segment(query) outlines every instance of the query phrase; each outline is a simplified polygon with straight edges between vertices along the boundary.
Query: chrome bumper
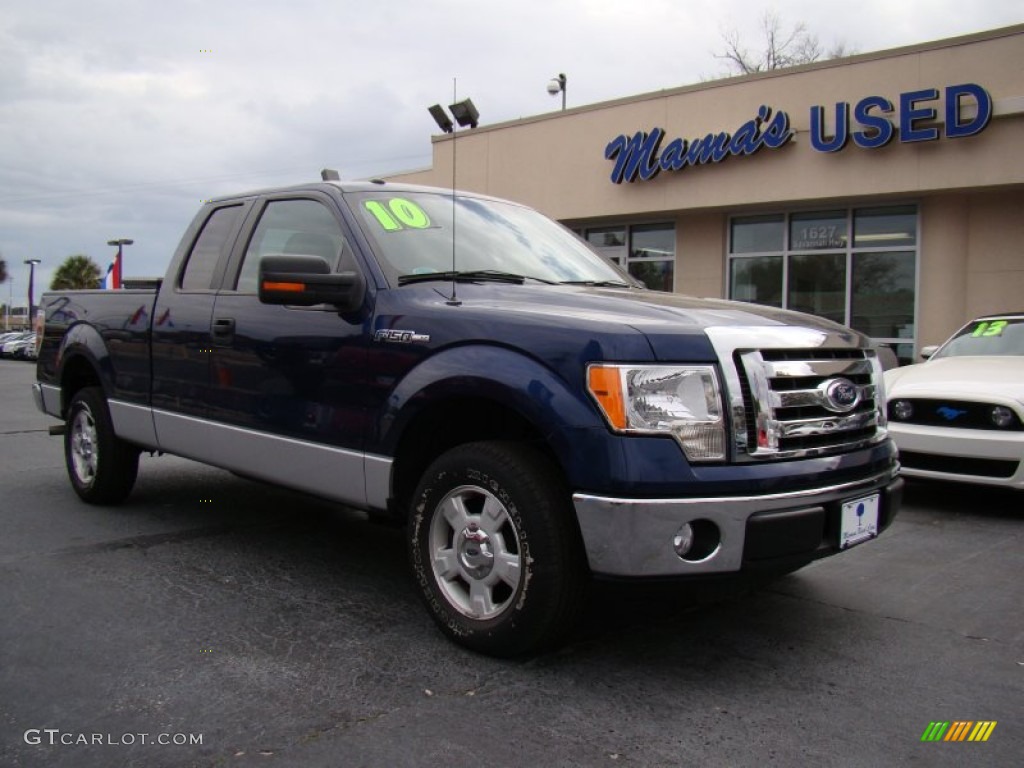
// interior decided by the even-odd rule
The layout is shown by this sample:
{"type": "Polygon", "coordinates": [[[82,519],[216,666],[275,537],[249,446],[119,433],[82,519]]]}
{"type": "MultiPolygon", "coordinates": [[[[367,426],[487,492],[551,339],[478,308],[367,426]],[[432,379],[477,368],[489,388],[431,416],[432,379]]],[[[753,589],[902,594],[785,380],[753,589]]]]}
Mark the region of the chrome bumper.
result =
{"type": "Polygon", "coordinates": [[[33,399],[38,410],[45,414],[61,419],[61,390],[56,386],[41,384],[37,382],[32,384],[32,391],[33,399]]]}
{"type": "MultiPolygon", "coordinates": [[[[756,496],[670,499],[626,499],[602,497],[579,493],[573,495],[573,500],[591,570],[595,574],[629,577],[662,577],[737,572],[743,567],[748,520],[755,515],[770,523],[773,514],[782,517],[835,509],[841,502],[879,491],[897,498],[902,484],[893,469],[864,480],[802,491],[756,496]],[[720,544],[710,555],[696,562],[682,559],[673,549],[673,540],[682,525],[697,520],[711,521],[719,530],[720,544]]],[[[823,539],[818,548],[808,551],[808,560],[827,554],[829,540],[823,539]]],[[[880,529],[890,521],[897,509],[886,510],[884,523],[880,518],[880,529]]]]}

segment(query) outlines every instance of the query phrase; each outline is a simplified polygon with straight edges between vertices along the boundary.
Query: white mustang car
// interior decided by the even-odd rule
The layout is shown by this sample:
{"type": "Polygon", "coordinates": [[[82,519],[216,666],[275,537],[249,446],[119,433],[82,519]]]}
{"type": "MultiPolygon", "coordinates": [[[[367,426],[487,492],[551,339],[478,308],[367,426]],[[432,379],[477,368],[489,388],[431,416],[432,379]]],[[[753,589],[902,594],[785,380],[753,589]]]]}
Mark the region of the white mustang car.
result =
{"type": "Polygon", "coordinates": [[[885,371],[885,379],[890,431],[899,449],[903,476],[1003,486],[1024,490],[1024,313],[983,316],[967,324],[936,350],[927,348],[921,353],[929,357],[926,362],[885,371]]]}

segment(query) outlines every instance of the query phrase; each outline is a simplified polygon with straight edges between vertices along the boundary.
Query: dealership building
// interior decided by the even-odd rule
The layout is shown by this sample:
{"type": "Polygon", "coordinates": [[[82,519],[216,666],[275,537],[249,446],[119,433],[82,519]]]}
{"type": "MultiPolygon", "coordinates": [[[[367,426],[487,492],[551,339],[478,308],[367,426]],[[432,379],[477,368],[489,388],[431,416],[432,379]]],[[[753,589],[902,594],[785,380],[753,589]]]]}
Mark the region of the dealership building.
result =
{"type": "MultiPolygon", "coordinates": [[[[938,343],[976,314],[1024,310],[1024,24],[962,37],[666,90],[457,132],[456,184],[459,188],[524,202],[563,222],[652,288],[700,296],[735,299],[811,312],[842,322],[892,346],[905,363],[924,345],[938,343]]],[[[444,186],[452,184],[453,134],[435,135],[431,169],[390,176],[390,180],[444,186]]]]}

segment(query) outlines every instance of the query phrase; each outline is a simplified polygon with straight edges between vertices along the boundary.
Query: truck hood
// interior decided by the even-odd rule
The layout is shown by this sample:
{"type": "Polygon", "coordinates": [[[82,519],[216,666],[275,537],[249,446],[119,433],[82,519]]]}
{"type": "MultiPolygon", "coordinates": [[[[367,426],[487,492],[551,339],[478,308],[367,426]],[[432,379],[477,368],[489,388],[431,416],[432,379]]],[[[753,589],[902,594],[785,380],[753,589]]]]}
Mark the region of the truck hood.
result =
{"type": "MultiPolygon", "coordinates": [[[[808,336],[818,340],[840,336],[847,344],[864,346],[868,343],[863,336],[845,327],[822,318],[760,305],[715,299],[707,299],[655,291],[591,287],[503,286],[486,290],[486,296],[467,291],[464,297],[460,286],[460,295],[467,305],[491,313],[499,313],[511,320],[514,315],[546,318],[550,323],[563,326],[569,324],[603,326],[620,331],[629,328],[645,335],[657,360],[685,360],[695,353],[696,343],[706,347],[708,359],[715,359],[704,331],[710,328],[767,330],[805,328],[813,333],[808,336]]],[[[758,343],[751,337],[751,347],[758,343]]]]}
{"type": "Polygon", "coordinates": [[[526,312],[593,319],[628,324],[644,332],[668,332],[694,331],[713,326],[783,326],[802,325],[830,332],[848,329],[824,319],[776,308],[740,302],[702,298],[650,290],[563,286],[555,288],[520,286],[512,289],[506,288],[482,301],[494,309],[512,312],[526,312]]]}

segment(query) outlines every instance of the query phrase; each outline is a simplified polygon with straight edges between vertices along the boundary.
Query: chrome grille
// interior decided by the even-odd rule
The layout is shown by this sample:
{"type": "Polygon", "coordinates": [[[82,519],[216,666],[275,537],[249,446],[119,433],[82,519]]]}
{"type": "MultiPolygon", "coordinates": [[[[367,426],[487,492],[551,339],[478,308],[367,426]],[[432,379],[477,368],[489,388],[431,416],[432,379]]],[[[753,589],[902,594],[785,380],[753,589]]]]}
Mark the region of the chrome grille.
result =
{"type": "Polygon", "coordinates": [[[732,418],[734,457],[737,461],[790,458],[844,452],[882,439],[886,436],[881,366],[874,351],[857,345],[857,336],[820,333],[816,337],[806,329],[752,329],[746,338],[734,328],[709,330],[709,336],[720,355],[728,387],[732,418]],[[799,347],[785,346],[786,342],[805,342],[799,347]],[[818,344],[805,345],[810,338],[818,344]]]}

